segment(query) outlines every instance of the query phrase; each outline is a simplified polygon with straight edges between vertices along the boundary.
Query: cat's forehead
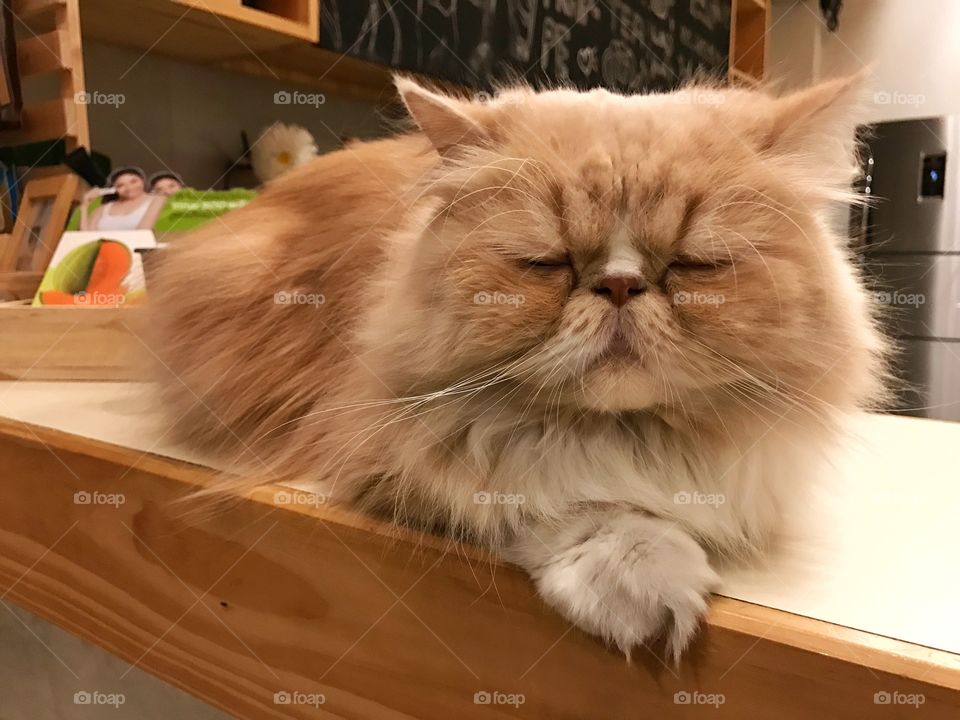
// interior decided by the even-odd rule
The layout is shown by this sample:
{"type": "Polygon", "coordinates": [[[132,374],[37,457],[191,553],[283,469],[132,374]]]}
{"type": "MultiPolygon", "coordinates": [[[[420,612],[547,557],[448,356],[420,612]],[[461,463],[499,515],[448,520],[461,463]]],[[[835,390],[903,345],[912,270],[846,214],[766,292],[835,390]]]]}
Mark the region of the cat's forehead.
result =
{"type": "Polygon", "coordinates": [[[600,88],[588,91],[558,90],[522,95],[503,95],[504,116],[536,132],[576,140],[581,146],[601,141],[611,142],[626,147],[638,141],[655,140],[657,135],[683,136],[687,128],[723,125],[732,119],[725,117],[724,109],[728,103],[726,92],[718,90],[678,90],[674,92],[624,96],[600,88]]]}
{"type": "Polygon", "coordinates": [[[593,156],[585,156],[568,164],[565,180],[559,184],[557,193],[569,244],[599,251],[624,242],[628,238],[650,248],[668,250],[681,229],[710,195],[708,172],[702,169],[694,170],[687,164],[675,162],[667,155],[648,154],[644,157],[625,159],[624,155],[611,154],[598,147],[593,156]]]}
{"type": "Polygon", "coordinates": [[[698,181],[696,169],[706,175],[715,161],[738,153],[736,147],[729,148],[730,154],[722,151],[728,145],[743,144],[734,132],[727,132],[724,117],[713,114],[709,117],[691,105],[680,101],[678,93],[635,96],[621,96],[602,90],[579,92],[566,90],[542,93],[529,97],[526,103],[519,103],[509,122],[512,138],[509,149],[511,154],[532,156],[540,167],[545,167],[568,182],[577,182],[589,187],[591,192],[608,192],[612,189],[634,195],[657,196],[665,179],[680,178],[687,184],[698,181]]]}
{"type": "MultiPolygon", "coordinates": [[[[706,113],[680,93],[622,97],[604,90],[584,91],[561,90],[514,98],[516,109],[510,116],[504,157],[532,159],[519,174],[529,173],[529,182],[551,187],[543,196],[555,199],[562,216],[562,244],[594,256],[608,254],[613,246],[623,248],[627,242],[646,248],[670,252],[696,216],[695,210],[709,205],[709,199],[748,170],[750,153],[737,135],[716,124],[717,113],[706,113]]],[[[714,110],[724,104],[715,98],[714,110]]]]}
{"type": "Polygon", "coordinates": [[[564,233],[562,240],[567,247],[594,255],[615,255],[628,245],[645,248],[657,252],[671,252],[703,201],[704,196],[698,189],[672,185],[664,178],[643,182],[632,188],[632,182],[622,176],[610,176],[605,186],[598,183],[581,186],[569,186],[562,193],[561,213],[564,233]]]}

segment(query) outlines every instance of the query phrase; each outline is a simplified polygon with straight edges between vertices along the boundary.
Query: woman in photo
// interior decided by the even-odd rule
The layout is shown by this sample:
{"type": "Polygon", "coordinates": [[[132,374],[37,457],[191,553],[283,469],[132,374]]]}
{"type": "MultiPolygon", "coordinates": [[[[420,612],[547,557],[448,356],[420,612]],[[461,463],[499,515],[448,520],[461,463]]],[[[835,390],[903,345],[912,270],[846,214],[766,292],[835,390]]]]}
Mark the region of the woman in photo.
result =
{"type": "Polygon", "coordinates": [[[185,187],[184,183],[181,177],[175,173],[170,171],[161,171],[153,174],[150,178],[150,192],[156,195],[167,197],[174,195],[185,187]]]}
{"type": "Polygon", "coordinates": [[[111,191],[115,199],[110,200],[110,195],[106,196],[102,205],[88,216],[87,211],[89,203],[94,197],[104,194],[104,189],[97,188],[86,193],[82,207],[81,230],[104,231],[124,231],[142,229],[152,229],[166,201],[166,197],[149,193],[146,184],[146,176],[140,168],[126,167],[114,171],[109,178],[107,191],[111,191]]]}

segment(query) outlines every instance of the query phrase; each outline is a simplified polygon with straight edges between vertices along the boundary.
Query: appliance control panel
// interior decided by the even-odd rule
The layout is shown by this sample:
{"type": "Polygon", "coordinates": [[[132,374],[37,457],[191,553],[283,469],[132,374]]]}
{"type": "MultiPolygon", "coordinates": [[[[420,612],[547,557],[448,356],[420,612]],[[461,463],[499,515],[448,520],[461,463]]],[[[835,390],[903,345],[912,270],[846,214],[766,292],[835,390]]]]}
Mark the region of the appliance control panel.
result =
{"type": "Polygon", "coordinates": [[[944,198],[944,190],[946,156],[945,152],[935,154],[923,154],[921,162],[920,198],[944,198]]]}

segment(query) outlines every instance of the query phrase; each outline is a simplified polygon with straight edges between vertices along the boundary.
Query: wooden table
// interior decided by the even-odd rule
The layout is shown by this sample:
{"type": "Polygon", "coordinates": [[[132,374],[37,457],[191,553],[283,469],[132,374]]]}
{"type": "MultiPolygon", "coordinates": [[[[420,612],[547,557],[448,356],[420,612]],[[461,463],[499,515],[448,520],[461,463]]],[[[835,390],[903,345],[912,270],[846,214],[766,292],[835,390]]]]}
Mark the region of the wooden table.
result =
{"type": "Polygon", "coordinates": [[[150,395],[121,383],[0,383],[0,592],[4,598],[241,718],[686,718],[960,718],[960,627],[956,620],[957,576],[955,519],[960,426],[921,420],[865,416],[819,499],[798,511],[807,542],[789,541],[761,567],[725,570],[725,586],[693,651],[676,670],[650,652],[631,663],[569,625],[541,603],[524,574],[479,552],[381,524],[268,485],[216,512],[200,513],[177,499],[212,480],[204,461],[171,445],[150,413],[150,395]]]}

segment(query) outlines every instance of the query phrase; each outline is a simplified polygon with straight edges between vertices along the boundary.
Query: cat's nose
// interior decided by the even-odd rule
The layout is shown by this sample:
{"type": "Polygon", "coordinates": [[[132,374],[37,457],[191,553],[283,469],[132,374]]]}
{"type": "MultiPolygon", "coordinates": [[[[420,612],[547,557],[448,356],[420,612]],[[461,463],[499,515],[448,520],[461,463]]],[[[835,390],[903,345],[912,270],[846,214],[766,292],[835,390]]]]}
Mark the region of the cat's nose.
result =
{"type": "Polygon", "coordinates": [[[623,307],[631,298],[643,294],[646,290],[646,283],[642,278],[635,276],[620,275],[604,277],[591,289],[598,295],[605,297],[617,307],[623,307]]]}

